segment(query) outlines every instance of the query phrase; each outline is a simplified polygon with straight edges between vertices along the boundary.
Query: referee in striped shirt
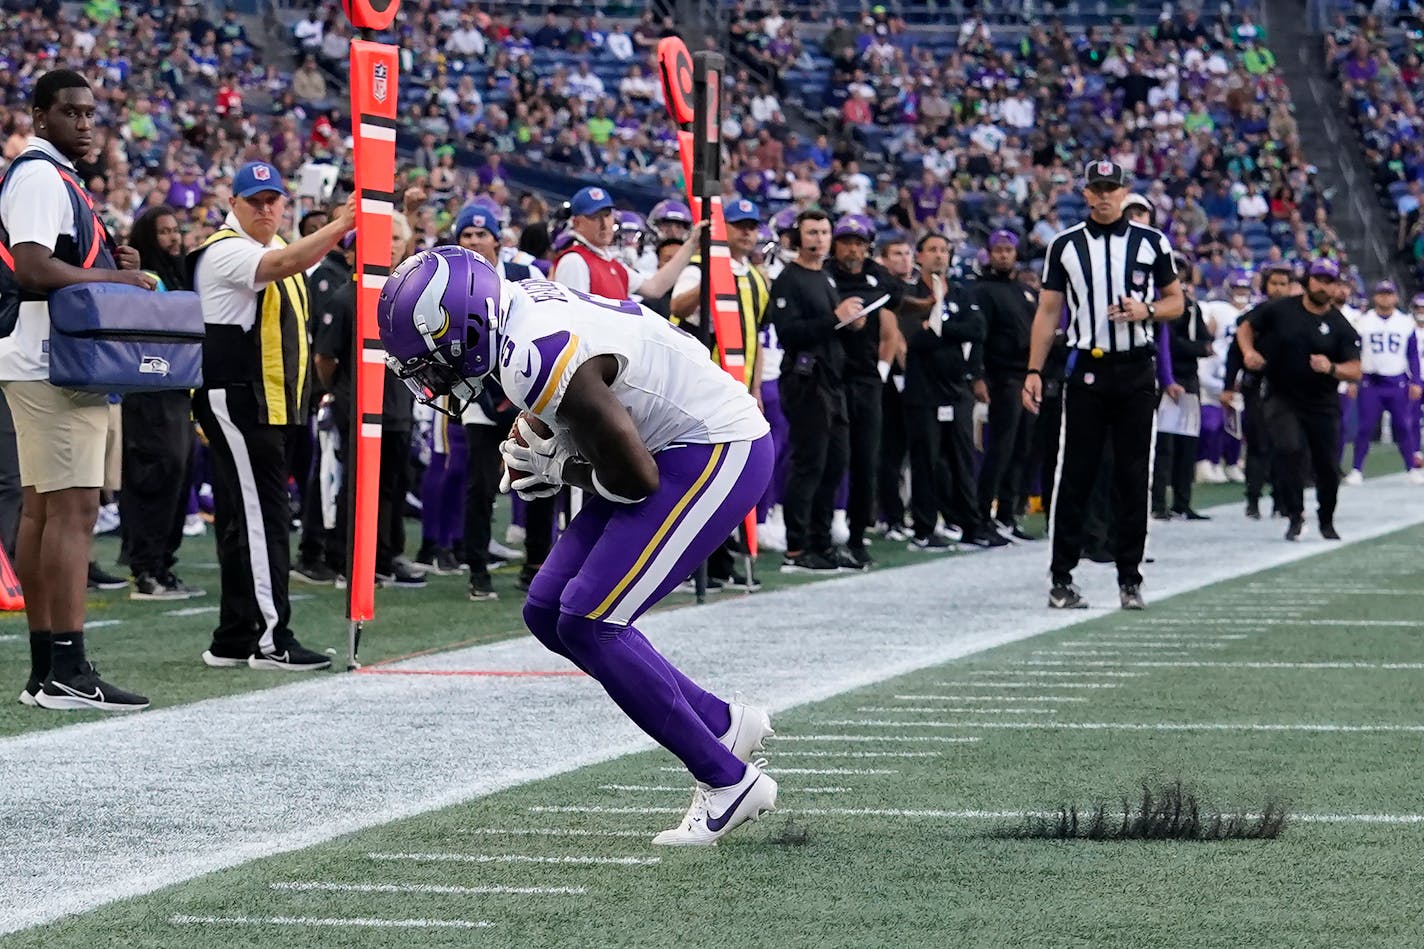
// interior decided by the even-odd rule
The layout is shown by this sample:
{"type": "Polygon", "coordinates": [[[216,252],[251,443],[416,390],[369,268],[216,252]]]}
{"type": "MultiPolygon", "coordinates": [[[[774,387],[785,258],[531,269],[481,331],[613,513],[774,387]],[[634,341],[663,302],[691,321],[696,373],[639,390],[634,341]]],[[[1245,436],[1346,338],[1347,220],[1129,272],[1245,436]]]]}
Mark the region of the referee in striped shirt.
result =
{"type": "Polygon", "coordinates": [[[1151,450],[1158,397],[1154,324],[1181,316],[1184,302],[1169,243],[1158,229],[1130,222],[1122,212],[1128,184],[1127,170],[1106,159],[1087,165],[1084,196],[1090,209],[1089,219],[1055,234],[1047,253],[1023,394],[1026,409],[1038,413],[1042,398],[1042,372],[1066,301],[1069,313],[1067,341],[1069,347],[1056,484],[1050,512],[1052,544],[1050,608],[1085,608],[1087,604],[1071,580],[1081,555],[1084,510],[1107,444],[1112,446],[1112,469],[1119,505],[1115,558],[1122,608],[1143,609],[1141,566],[1148,522],[1151,450]]]}

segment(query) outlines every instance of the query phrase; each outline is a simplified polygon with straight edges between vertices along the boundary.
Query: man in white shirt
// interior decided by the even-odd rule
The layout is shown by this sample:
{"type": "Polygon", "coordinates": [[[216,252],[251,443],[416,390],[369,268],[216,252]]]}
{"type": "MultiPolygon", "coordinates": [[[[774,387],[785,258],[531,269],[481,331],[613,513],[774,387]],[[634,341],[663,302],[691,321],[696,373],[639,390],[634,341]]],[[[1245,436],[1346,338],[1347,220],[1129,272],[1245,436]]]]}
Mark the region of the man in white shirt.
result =
{"type": "Polygon", "coordinates": [[[580,190],[571,200],[570,232],[574,242],[556,258],[551,279],[574,290],[612,299],[629,299],[633,293],[651,299],[663,295],[671,289],[678,274],[697,249],[696,227],[683,246],[665,266],[648,277],[626,267],[616,256],[612,244],[616,226],[611,196],[601,188],[589,187],[580,190]]]}
{"type": "Polygon", "coordinates": [[[568,85],[570,92],[586,102],[591,104],[603,96],[605,90],[604,83],[598,75],[591,72],[588,60],[584,60],[579,63],[578,70],[574,75],[568,78],[568,85]]]}
{"type": "Polygon", "coordinates": [[[287,193],[277,168],[265,162],[248,162],[234,175],[232,207],[222,227],[188,257],[205,322],[204,386],[195,393],[193,410],[210,445],[222,593],[220,619],[202,659],[208,666],[305,671],[329,668],[330,658],[299,645],[290,628],[289,576],[288,441],[306,435],[305,423],[311,389],[305,268],[320,261],[355,224],[355,199],[351,197],[326,225],[288,246],[276,233],[286,207],[287,193]]]}
{"type": "Polygon", "coordinates": [[[460,25],[449,37],[448,46],[449,51],[461,56],[483,56],[486,49],[485,37],[475,26],[473,18],[467,15],[461,18],[460,25]]]}
{"type": "Polygon", "coordinates": [[[49,293],[74,284],[104,282],[155,289],[156,279],[139,271],[139,254],[130,247],[114,248],[73,165],[93,148],[95,100],[91,87],[79,73],[62,69],[49,71],[36,82],[31,103],[35,134],[11,165],[0,187],[0,242],[9,248],[9,258],[0,263],[0,376],[13,417],[23,498],[15,567],[24,590],[32,662],[29,680],[18,698],[22,704],[46,708],[127,711],[147,708],[148,699],[103,682],[86,658],[83,634],[91,536],[104,477],[109,410],[106,397],[49,384],[49,293]]]}

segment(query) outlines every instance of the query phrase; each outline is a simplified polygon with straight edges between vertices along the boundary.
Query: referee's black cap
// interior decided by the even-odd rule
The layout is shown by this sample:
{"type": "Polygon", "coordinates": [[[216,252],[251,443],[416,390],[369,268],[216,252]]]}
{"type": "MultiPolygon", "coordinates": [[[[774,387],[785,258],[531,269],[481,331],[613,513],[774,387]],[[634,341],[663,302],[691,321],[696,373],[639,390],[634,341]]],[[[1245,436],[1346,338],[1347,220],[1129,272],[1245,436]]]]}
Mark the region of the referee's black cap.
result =
{"type": "Polygon", "coordinates": [[[1096,184],[1110,184],[1115,187],[1129,187],[1129,178],[1126,169],[1116,163],[1106,159],[1100,159],[1088,164],[1085,171],[1085,182],[1087,187],[1091,187],[1096,184]]]}

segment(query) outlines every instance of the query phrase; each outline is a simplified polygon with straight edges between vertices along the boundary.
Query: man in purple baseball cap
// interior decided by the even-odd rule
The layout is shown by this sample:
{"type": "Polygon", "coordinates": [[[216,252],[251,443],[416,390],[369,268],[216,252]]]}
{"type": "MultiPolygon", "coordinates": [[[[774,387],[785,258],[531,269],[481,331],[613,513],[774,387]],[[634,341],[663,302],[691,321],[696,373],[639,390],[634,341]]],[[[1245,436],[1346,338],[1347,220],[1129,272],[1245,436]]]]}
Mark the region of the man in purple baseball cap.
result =
{"type": "Polygon", "coordinates": [[[1277,508],[1290,520],[1285,539],[1296,542],[1304,531],[1304,470],[1308,458],[1315,473],[1320,531],[1325,539],[1339,540],[1333,523],[1339,484],[1336,456],[1342,409],[1336,394],[1339,381],[1358,382],[1361,378],[1361,338],[1331,300],[1341,274],[1337,263],[1329,258],[1317,258],[1308,269],[1305,294],[1279,299],[1254,310],[1238,329],[1236,336],[1246,369],[1263,374],[1263,417],[1272,434],[1277,508]]]}

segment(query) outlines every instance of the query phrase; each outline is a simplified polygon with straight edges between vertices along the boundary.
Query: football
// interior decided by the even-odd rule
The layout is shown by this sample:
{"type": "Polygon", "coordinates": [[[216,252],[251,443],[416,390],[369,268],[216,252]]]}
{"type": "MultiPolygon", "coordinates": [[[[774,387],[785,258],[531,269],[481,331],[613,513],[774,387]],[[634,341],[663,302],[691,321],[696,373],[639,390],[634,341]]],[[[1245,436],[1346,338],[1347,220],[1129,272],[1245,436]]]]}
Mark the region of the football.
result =
{"type": "MultiPolygon", "coordinates": [[[[520,431],[519,420],[525,420],[533,432],[540,437],[546,438],[552,435],[552,429],[531,412],[522,411],[510,429],[508,437],[519,445],[527,447],[527,442],[520,431]]],[[[530,476],[530,472],[521,471],[517,469],[509,468],[509,477],[511,482],[530,476]]]]}

